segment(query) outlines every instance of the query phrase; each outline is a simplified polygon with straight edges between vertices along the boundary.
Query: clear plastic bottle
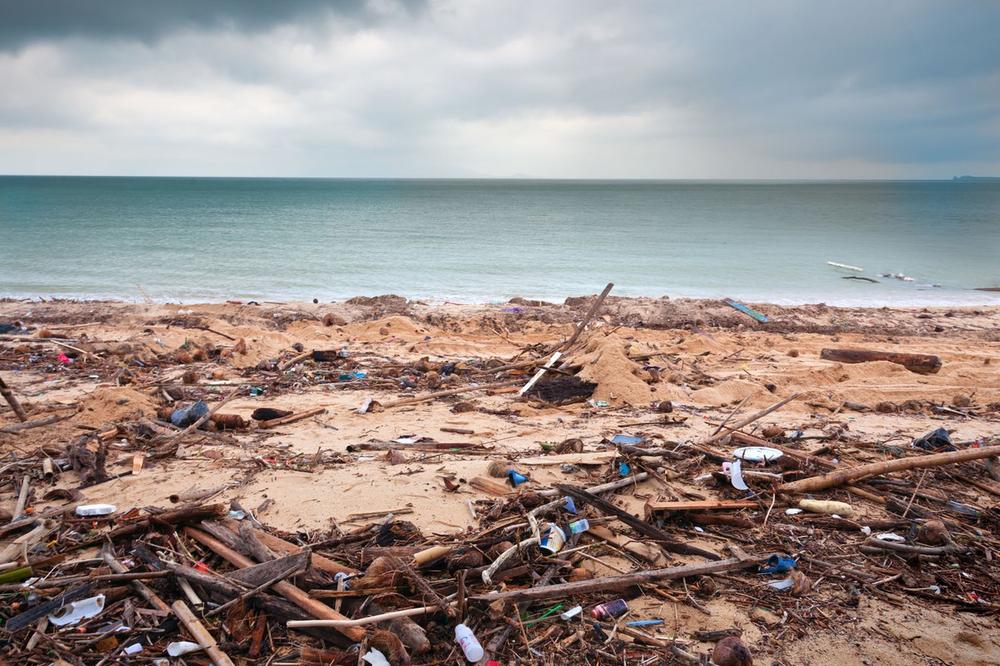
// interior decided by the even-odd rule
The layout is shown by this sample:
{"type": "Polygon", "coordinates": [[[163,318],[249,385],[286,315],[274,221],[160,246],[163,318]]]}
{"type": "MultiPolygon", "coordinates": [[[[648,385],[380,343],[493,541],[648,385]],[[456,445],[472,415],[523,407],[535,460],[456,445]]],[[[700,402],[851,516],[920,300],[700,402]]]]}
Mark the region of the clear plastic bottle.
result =
{"type": "Polygon", "coordinates": [[[464,624],[458,624],[455,628],[455,640],[462,649],[467,660],[471,663],[475,663],[481,660],[484,656],[484,650],[471,629],[464,624]]]}

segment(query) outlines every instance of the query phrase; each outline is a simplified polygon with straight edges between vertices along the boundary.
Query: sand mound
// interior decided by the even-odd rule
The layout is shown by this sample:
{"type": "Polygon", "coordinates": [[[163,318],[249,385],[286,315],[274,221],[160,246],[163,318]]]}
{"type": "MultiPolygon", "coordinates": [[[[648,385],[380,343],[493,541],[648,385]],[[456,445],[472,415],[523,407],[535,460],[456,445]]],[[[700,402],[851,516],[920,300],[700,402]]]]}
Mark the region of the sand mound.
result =
{"type": "Polygon", "coordinates": [[[364,341],[378,340],[388,335],[410,340],[419,338],[432,333],[429,329],[418,322],[409,317],[400,315],[394,315],[367,322],[352,324],[347,329],[350,333],[356,335],[364,341]]]}
{"type": "Polygon", "coordinates": [[[155,416],[156,404],[150,397],[133,389],[127,388],[100,388],[82,398],[80,402],[81,408],[79,414],[73,419],[76,423],[95,427],[120,421],[133,420],[143,416],[150,417],[155,416]]]}
{"type": "Polygon", "coordinates": [[[700,389],[692,392],[691,399],[698,404],[715,405],[722,405],[734,403],[744,399],[749,396],[760,393],[768,392],[761,386],[745,380],[731,379],[719,383],[713,386],[700,389]]]}
{"type": "Polygon", "coordinates": [[[652,399],[651,387],[640,378],[641,366],[628,358],[628,343],[614,334],[603,338],[591,340],[587,347],[585,356],[580,359],[583,365],[579,377],[598,384],[592,399],[607,401],[614,405],[627,404],[635,406],[646,406],[652,399]]]}

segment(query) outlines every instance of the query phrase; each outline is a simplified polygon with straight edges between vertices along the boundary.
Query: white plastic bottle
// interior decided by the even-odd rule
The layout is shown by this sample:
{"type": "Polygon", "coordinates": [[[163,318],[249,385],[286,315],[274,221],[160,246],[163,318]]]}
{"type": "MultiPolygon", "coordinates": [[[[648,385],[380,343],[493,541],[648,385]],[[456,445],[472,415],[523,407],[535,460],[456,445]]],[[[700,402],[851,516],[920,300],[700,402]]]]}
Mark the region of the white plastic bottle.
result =
{"type": "Polygon", "coordinates": [[[471,663],[475,663],[481,660],[484,656],[484,650],[478,640],[469,627],[464,624],[458,624],[455,628],[455,640],[462,649],[467,660],[471,663]]]}

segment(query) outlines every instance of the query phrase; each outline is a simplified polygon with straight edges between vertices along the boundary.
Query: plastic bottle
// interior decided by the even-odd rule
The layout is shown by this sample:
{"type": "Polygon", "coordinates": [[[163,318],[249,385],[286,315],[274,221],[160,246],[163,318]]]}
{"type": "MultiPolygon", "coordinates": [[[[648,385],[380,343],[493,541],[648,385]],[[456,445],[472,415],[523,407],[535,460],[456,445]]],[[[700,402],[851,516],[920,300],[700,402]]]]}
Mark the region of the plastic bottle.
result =
{"type": "Polygon", "coordinates": [[[475,663],[481,660],[484,655],[484,650],[478,640],[469,627],[464,624],[458,624],[455,628],[455,640],[462,649],[467,660],[471,663],[475,663]]]}
{"type": "Polygon", "coordinates": [[[592,609],[591,613],[594,618],[600,620],[615,618],[622,616],[629,610],[627,603],[624,599],[618,599],[613,601],[603,603],[592,609]]]}
{"type": "Polygon", "coordinates": [[[568,527],[571,534],[579,534],[585,532],[590,529],[590,522],[586,519],[581,519],[576,521],[569,523],[568,527]]]}

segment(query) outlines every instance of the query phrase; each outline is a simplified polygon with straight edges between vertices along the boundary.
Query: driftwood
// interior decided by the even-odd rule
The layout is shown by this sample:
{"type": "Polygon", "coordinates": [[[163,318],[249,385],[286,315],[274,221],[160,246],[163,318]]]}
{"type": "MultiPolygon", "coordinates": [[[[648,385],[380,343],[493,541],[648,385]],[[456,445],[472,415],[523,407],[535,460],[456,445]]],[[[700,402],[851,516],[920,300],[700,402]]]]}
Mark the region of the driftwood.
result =
{"type": "Polygon", "coordinates": [[[720,556],[716,553],[687,544],[676,541],[670,534],[652,524],[638,518],[614,505],[609,501],[602,498],[581,488],[562,484],[555,484],[557,489],[579,501],[592,505],[603,513],[614,516],[640,533],[657,540],[663,549],[674,553],[690,555],[697,555],[714,560],[721,560],[720,556]]]}
{"type": "Polygon", "coordinates": [[[695,500],[693,501],[650,501],[646,503],[647,514],[656,512],[683,511],[728,510],[751,508],[758,508],[758,503],[747,500],[695,500]]]}
{"type": "Polygon", "coordinates": [[[835,471],[821,476],[811,477],[784,484],[778,487],[779,492],[789,494],[813,492],[839,486],[852,481],[899,471],[927,468],[992,457],[1000,455],[1000,446],[968,449],[957,451],[911,457],[859,466],[835,471]]]}
{"type": "Polygon", "coordinates": [[[521,602],[557,598],[567,598],[574,595],[623,589],[630,586],[662,580],[672,580],[694,576],[730,571],[754,566],[762,557],[748,556],[744,558],[732,558],[719,560],[714,562],[694,564],[635,572],[618,576],[602,577],[582,581],[535,587],[526,589],[487,593],[468,597],[469,601],[482,601],[490,603],[497,601],[521,602]]]}
{"type": "MultiPolygon", "coordinates": [[[[306,592],[286,581],[279,581],[272,586],[274,590],[307,612],[314,617],[324,620],[342,621],[347,619],[332,608],[313,598],[306,592]]],[[[189,527],[185,529],[185,534],[208,548],[231,564],[239,568],[253,567],[253,562],[248,558],[230,548],[216,539],[201,531],[189,527]]],[[[340,631],[352,641],[359,642],[365,637],[365,630],[358,628],[345,628],[340,631]]]]}
{"type": "Polygon", "coordinates": [[[109,540],[113,540],[143,532],[149,529],[150,525],[181,525],[187,523],[195,523],[200,521],[223,516],[228,512],[224,504],[211,504],[202,506],[187,507],[154,515],[114,528],[108,532],[89,537],[74,545],[73,548],[79,549],[109,540]]]}
{"type": "Polygon", "coordinates": [[[20,421],[27,421],[27,416],[23,408],[2,378],[0,376],[0,395],[2,395],[11,407],[20,421]]]}
{"type": "Polygon", "coordinates": [[[266,429],[288,424],[296,422],[326,412],[326,407],[318,407],[301,412],[265,421],[260,421],[258,424],[260,428],[266,429]]]}
{"type": "Polygon", "coordinates": [[[903,366],[912,372],[922,374],[934,374],[940,370],[942,363],[940,358],[935,355],[891,352],[851,349],[837,349],[827,348],[821,350],[820,358],[826,360],[847,363],[860,363],[876,361],[886,361],[903,366]]]}
{"type": "MultiPolygon", "coordinates": [[[[134,580],[129,585],[152,606],[157,609],[166,612],[170,612],[170,606],[161,598],[147,585],[139,580],[134,580]]],[[[115,558],[113,552],[106,546],[102,551],[102,558],[109,567],[117,574],[125,575],[128,570],[124,565],[115,558]]]]}
{"type": "Polygon", "coordinates": [[[53,424],[70,418],[76,414],[73,412],[63,415],[54,415],[46,417],[7,426],[0,428],[0,432],[11,434],[16,434],[22,431],[53,424]]]}

